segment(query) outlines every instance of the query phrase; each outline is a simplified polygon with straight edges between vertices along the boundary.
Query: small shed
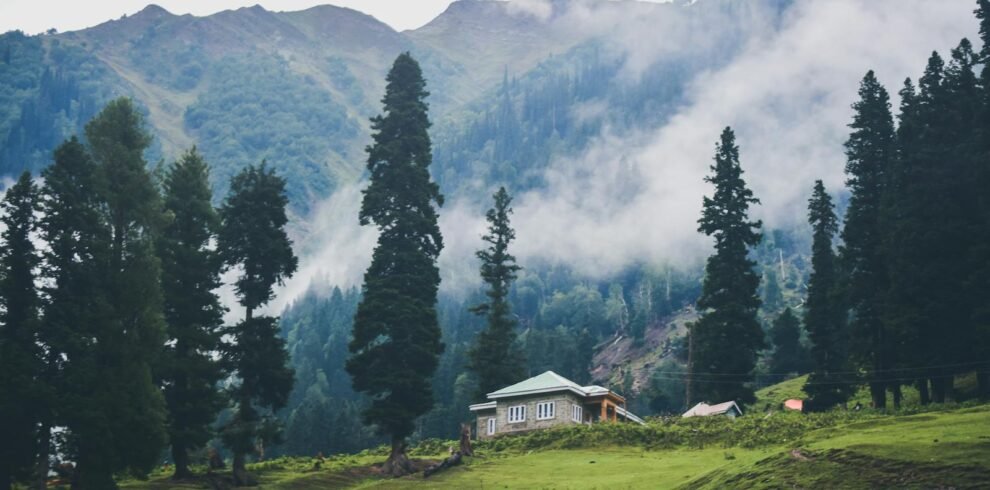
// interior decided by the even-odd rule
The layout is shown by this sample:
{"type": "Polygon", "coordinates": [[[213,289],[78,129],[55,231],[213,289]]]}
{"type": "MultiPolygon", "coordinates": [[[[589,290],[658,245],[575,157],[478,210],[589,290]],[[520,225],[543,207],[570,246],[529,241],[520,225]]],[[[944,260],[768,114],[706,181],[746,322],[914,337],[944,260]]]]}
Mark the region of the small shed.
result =
{"type": "Polygon", "coordinates": [[[731,418],[735,418],[742,415],[742,411],[735,401],[729,401],[715,405],[710,405],[703,402],[697,404],[682,415],[682,417],[711,416],[725,416],[731,418]]]}

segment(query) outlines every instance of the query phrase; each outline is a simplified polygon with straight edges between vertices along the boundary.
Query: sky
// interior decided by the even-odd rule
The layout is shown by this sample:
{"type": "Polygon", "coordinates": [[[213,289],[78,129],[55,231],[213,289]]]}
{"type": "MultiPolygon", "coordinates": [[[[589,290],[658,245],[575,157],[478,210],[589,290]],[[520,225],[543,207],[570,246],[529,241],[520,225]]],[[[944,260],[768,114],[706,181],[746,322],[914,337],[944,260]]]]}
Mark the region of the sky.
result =
{"type": "Polygon", "coordinates": [[[61,32],[82,29],[138,12],[150,3],[154,3],[175,14],[207,15],[221,11],[259,4],[271,11],[298,11],[317,5],[328,4],[351,8],[371,15],[400,31],[420,27],[439,15],[450,4],[450,0],[194,0],[0,0],[0,32],[18,29],[30,34],[36,34],[54,28],[61,32]]]}

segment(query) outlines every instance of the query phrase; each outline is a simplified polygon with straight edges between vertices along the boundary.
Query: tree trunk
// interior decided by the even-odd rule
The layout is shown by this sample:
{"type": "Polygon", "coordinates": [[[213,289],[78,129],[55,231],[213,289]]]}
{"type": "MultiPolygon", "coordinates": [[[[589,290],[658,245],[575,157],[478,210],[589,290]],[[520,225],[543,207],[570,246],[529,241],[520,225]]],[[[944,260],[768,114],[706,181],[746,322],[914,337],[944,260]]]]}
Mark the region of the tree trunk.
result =
{"type": "Polygon", "coordinates": [[[242,453],[235,453],[233,458],[232,471],[234,486],[239,487],[253,486],[257,485],[257,481],[246,471],[246,455],[242,453]]]}
{"type": "Polygon", "coordinates": [[[917,381],[917,386],[919,393],[920,401],[921,405],[927,405],[931,403],[928,380],[926,379],[922,379],[917,381]]]}
{"type": "Polygon", "coordinates": [[[187,479],[191,478],[193,475],[189,468],[189,457],[186,449],[178,444],[173,444],[171,452],[175,466],[175,470],[172,479],[176,480],[187,479]]]}
{"type": "Polygon", "coordinates": [[[465,456],[473,456],[473,450],[471,446],[471,424],[462,424],[461,428],[460,449],[460,453],[465,456]]]}
{"type": "Polygon", "coordinates": [[[413,465],[406,454],[406,447],[404,438],[393,438],[392,443],[392,448],[389,457],[383,465],[382,470],[383,474],[394,477],[399,477],[407,475],[414,471],[413,465]]]}
{"type": "Polygon", "coordinates": [[[82,462],[76,465],[72,474],[71,482],[70,486],[71,490],[100,490],[117,489],[118,487],[113,477],[112,473],[104,472],[101,467],[96,471],[92,471],[90,466],[82,462]]]}
{"type": "Polygon", "coordinates": [[[12,478],[9,472],[2,468],[0,468],[0,490],[8,490],[12,489],[12,478]]]}
{"type": "Polygon", "coordinates": [[[932,398],[935,403],[945,403],[946,399],[946,379],[941,375],[931,378],[932,392],[932,398]]]}
{"type": "Polygon", "coordinates": [[[31,487],[35,490],[47,490],[47,484],[49,469],[49,460],[51,445],[51,432],[48,422],[43,422],[42,426],[39,432],[41,445],[40,444],[36,470],[35,479],[31,487]]]}
{"type": "Polygon", "coordinates": [[[893,401],[894,409],[896,410],[900,409],[901,405],[902,397],[902,389],[899,383],[892,386],[891,390],[893,395],[893,401]]]}
{"type": "Polygon", "coordinates": [[[990,397],[990,372],[985,370],[977,371],[978,395],[981,398],[985,398],[990,397]]]}
{"type": "Polygon", "coordinates": [[[882,382],[871,382],[870,385],[871,396],[873,404],[873,408],[881,410],[886,408],[886,389],[882,382]]]}

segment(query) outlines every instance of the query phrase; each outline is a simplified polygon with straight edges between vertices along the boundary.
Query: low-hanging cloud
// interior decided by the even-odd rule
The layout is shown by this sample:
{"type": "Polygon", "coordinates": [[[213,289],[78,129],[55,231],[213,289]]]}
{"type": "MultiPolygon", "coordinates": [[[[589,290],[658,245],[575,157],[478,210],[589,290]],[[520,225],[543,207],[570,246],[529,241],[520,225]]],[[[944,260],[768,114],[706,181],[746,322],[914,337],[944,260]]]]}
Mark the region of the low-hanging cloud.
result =
{"type": "MultiPolygon", "coordinates": [[[[605,277],[637,263],[697,266],[710,251],[710,242],[696,231],[703,196],[712,192],[703,179],[709,172],[717,138],[725,125],[735,128],[746,180],[761,202],[750,213],[769,227],[792,227],[804,223],[810,187],[819,177],[833,193],[843,185],[844,146],[860,79],[871,68],[894,95],[905,78],[919,76],[932,49],[947,52],[963,37],[975,37],[977,29],[972,0],[807,0],[794,3],[779,28],[748,37],[739,55],[720,69],[700,73],[689,83],[683,107],[661,127],[622,134],[606,126],[582,155],[554,159],[545,174],[546,187],[516,195],[513,221],[518,237],[513,249],[522,265],[539,263],[564,264],[589,277],[605,277]]],[[[320,206],[303,248],[303,268],[282,296],[290,298],[303,291],[312,277],[323,277],[333,284],[356,285],[369,261],[375,235],[372,229],[358,227],[356,218],[360,197],[356,187],[342,189],[320,206]]],[[[445,291],[458,290],[477,285],[477,262],[473,256],[485,227],[483,211],[489,200],[464,199],[441,209],[441,227],[447,244],[440,261],[445,291]]],[[[631,75],[670,51],[657,48],[666,38],[663,30],[631,23],[623,38],[631,75]]],[[[603,29],[612,29],[619,20],[602,15],[603,29]]],[[[592,22],[594,15],[579,12],[583,22],[592,22]]],[[[591,112],[610,111],[609,107],[590,106],[591,112]]],[[[711,36],[716,36],[720,26],[711,25],[711,36]]]]}
{"type": "Polygon", "coordinates": [[[636,262],[693,264],[711,252],[707,241],[696,232],[703,196],[712,192],[702,179],[708,174],[718,135],[729,124],[737,133],[746,180],[762,202],[751,213],[771,227],[790,227],[804,223],[807,199],[814,180],[820,177],[833,192],[843,186],[844,146],[860,79],[871,68],[894,94],[905,77],[919,75],[933,48],[945,52],[965,37],[976,33],[972,1],[882,0],[799,1],[776,36],[754,38],[737,59],[721,70],[703,73],[690,84],[686,106],[661,128],[632,135],[615,135],[607,128],[581,157],[557,159],[547,173],[548,188],[518,196],[515,222],[519,238],[516,251],[521,260],[545,259],[568,264],[591,276],[607,275],[636,262]]]}

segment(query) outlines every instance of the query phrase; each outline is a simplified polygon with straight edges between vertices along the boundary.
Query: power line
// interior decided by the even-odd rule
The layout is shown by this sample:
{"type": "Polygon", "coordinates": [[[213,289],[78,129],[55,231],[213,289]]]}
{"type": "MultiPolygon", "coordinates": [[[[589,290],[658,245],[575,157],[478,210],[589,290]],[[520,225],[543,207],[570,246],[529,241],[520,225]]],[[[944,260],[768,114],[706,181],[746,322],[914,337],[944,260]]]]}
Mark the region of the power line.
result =
{"type": "MultiPolygon", "coordinates": [[[[859,385],[871,382],[906,382],[918,380],[918,377],[900,377],[896,378],[866,379],[843,381],[822,381],[806,382],[804,386],[811,385],[859,385]]],[[[738,380],[731,380],[703,379],[691,378],[691,383],[724,384],[739,384],[738,380]]],[[[663,375],[654,375],[653,378],[671,381],[678,381],[682,382],[687,379],[684,377],[667,377],[663,375]]],[[[929,378],[949,378],[953,375],[942,375],[940,376],[932,376],[929,378]]]]}
{"type": "MultiPolygon", "coordinates": [[[[933,370],[937,369],[959,367],[978,367],[982,365],[990,366],[990,361],[972,361],[974,362],[911,367],[890,369],[863,371],[835,371],[827,373],[830,375],[861,375],[875,373],[896,373],[933,370]]],[[[673,374],[691,376],[707,376],[744,377],[751,376],[755,374],[766,376],[787,376],[793,374],[792,372],[780,373],[754,373],[750,372],[742,373],[726,373],[687,371],[668,371],[664,370],[662,374],[673,374]]]]}

